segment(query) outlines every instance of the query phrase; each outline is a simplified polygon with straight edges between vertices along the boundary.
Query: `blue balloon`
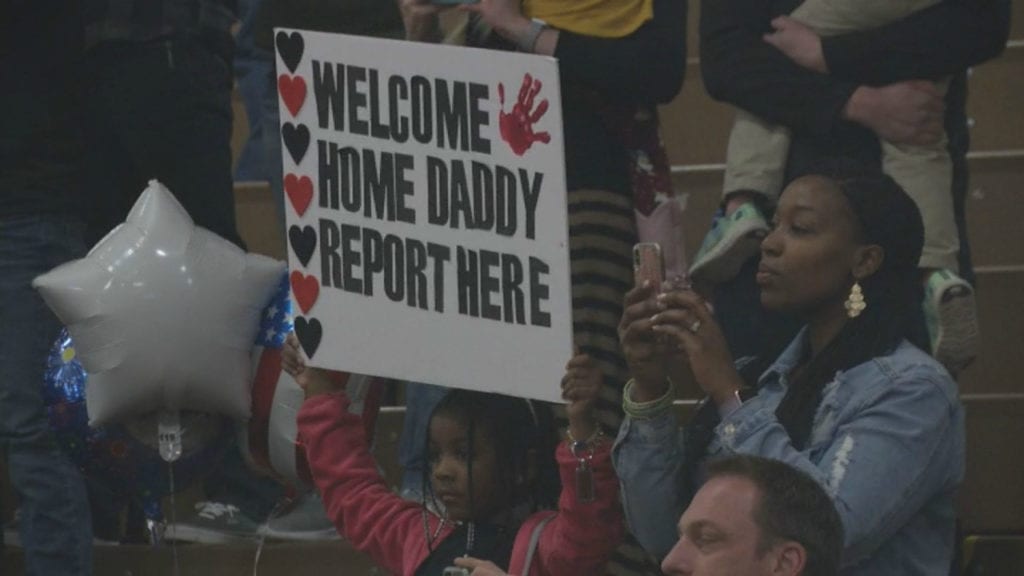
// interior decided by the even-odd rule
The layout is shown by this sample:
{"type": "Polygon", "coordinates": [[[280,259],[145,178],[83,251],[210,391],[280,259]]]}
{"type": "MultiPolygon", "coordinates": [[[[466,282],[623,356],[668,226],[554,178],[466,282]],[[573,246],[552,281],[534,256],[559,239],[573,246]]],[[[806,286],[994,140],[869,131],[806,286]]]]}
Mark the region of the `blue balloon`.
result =
{"type": "Polygon", "coordinates": [[[290,296],[290,286],[287,272],[282,278],[269,303],[264,309],[261,317],[260,328],[256,336],[255,346],[278,349],[282,348],[289,333],[295,329],[292,320],[292,304],[290,296]]]}
{"type": "Polygon", "coordinates": [[[89,384],[88,375],[76,357],[74,345],[67,331],[63,329],[48,355],[44,379],[43,396],[51,429],[57,443],[84,474],[98,480],[123,502],[135,498],[148,520],[162,521],[161,499],[171,493],[173,476],[173,487],[176,491],[187,487],[211,469],[214,463],[219,461],[231,444],[233,429],[231,420],[227,417],[186,411],[181,414],[183,445],[182,457],[170,465],[160,457],[157,439],[157,419],[155,414],[123,423],[90,428],[84,395],[89,384]]]}

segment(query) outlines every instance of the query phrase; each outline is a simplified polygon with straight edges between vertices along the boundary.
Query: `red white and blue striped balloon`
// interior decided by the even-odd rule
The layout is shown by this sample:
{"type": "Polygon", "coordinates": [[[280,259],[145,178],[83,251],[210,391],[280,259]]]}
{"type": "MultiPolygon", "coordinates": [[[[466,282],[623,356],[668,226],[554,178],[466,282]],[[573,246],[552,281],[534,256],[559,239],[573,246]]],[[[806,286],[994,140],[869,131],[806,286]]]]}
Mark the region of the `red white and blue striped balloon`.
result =
{"type": "MultiPolygon", "coordinates": [[[[298,436],[296,416],[304,400],[304,393],[292,377],[282,370],[281,350],[287,336],[293,329],[291,304],[288,281],[286,275],[273,299],[264,311],[260,329],[252,355],[254,380],[252,387],[252,414],[247,426],[239,431],[239,444],[249,464],[259,470],[269,473],[288,485],[300,489],[311,488],[312,482],[303,446],[298,436]]],[[[337,378],[346,385],[346,390],[352,401],[350,410],[362,416],[368,439],[372,438],[383,390],[384,379],[354,374],[337,373],[337,378]]]]}

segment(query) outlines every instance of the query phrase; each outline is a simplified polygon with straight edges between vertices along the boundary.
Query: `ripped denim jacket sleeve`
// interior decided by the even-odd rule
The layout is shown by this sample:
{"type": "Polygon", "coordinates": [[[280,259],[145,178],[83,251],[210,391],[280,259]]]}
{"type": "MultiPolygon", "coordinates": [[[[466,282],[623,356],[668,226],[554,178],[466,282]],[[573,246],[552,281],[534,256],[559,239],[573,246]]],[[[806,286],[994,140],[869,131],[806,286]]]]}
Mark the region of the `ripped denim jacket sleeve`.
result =
{"type": "Polygon", "coordinates": [[[709,451],[710,458],[732,454],[753,454],[780,460],[809,474],[829,492],[843,521],[845,540],[843,559],[844,573],[861,573],[865,563],[877,572],[900,567],[899,573],[933,573],[944,564],[948,570],[946,542],[952,543],[952,493],[963,478],[963,412],[950,377],[928,359],[907,361],[917,353],[899,354],[874,360],[840,374],[826,388],[815,420],[808,448],[797,450],[774,414],[784,392],[784,376],[773,382],[762,382],[763,393],[723,418],[709,451]],[[907,555],[926,548],[935,550],[936,558],[911,559],[907,555]],[[948,521],[948,538],[934,538],[927,531],[942,530],[941,524],[948,521]],[[908,564],[931,567],[920,571],[907,568],[908,564]]]}
{"type": "Polygon", "coordinates": [[[621,427],[612,452],[613,463],[621,485],[623,510],[630,530],[644,549],[660,561],[676,543],[676,525],[689,499],[681,491],[681,478],[683,461],[682,436],[675,413],[671,410],[664,410],[660,415],[647,419],[637,419],[627,416],[621,427]]]}

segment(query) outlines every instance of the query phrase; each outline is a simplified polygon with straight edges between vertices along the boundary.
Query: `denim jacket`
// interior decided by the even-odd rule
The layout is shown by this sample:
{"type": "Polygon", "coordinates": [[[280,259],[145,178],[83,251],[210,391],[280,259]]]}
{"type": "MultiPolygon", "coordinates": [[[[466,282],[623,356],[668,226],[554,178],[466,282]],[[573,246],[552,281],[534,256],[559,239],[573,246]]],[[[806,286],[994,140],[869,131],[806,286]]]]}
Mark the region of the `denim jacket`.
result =
{"type": "MultiPolygon", "coordinates": [[[[805,329],[759,379],[759,394],[721,418],[708,449],[710,459],[740,453],[779,459],[809,474],[829,492],[843,522],[845,537],[842,575],[948,575],[954,548],[954,493],[964,477],[964,417],[955,383],[941,365],[906,341],[888,356],[878,357],[840,373],[823,389],[823,399],[814,420],[811,438],[806,449],[796,450],[774,413],[787,388],[787,376],[798,363],[806,335],[805,329]]],[[[622,501],[629,524],[642,546],[662,559],[676,542],[676,524],[693,494],[684,493],[680,476],[684,463],[683,434],[671,410],[645,420],[627,417],[621,427],[612,456],[622,487],[622,501]]]]}

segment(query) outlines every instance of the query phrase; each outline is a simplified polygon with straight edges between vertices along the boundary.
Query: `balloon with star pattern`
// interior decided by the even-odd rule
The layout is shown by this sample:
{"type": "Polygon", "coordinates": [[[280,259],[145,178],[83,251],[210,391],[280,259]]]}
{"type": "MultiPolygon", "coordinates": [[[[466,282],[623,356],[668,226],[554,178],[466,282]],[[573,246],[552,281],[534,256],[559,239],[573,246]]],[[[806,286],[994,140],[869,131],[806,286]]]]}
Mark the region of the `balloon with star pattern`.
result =
{"type": "Polygon", "coordinates": [[[58,445],[84,474],[101,482],[122,505],[132,498],[138,502],[148,520],[162,521],[161,499],[172,491],[171,472],[175,491],[185,489],[208,472],[231,445],[232,423],[229,418],[212,414],[196,412],[182,412],[181,417],[183,454],[172,464],[166,463],[160,456],[157,435],[157,417],[155,413],[130,419],[123,423],[93,428],[89,426],[85,399],[91,380],[78,358],[74,344],[66,330],[62,330],[50,351],[44,374],[43,397],[52,433],[58,445]]]}
{"type": "MultiPolygon", "coordinates": [[[[298,436],[297,416],[306,395],[291,375],[282,370],[282,349],[289,333],[293,332],[293,314],[289,279],[287,273],[282,278],[277,292],[263,313],[261,324],[252,353],[253,372],[251,417],[246,426],[238,428],[238,444],[250,467],[279,481],[291,488],[301,491],[311,489],[313,484],[304,447],[298,436]]],[[[361,417],[367,437],[373,437],[385,385],[385,379],[362,375],[334,372],[333,377],[344,383],[350,400],[350,411],[361,417]]]]}

